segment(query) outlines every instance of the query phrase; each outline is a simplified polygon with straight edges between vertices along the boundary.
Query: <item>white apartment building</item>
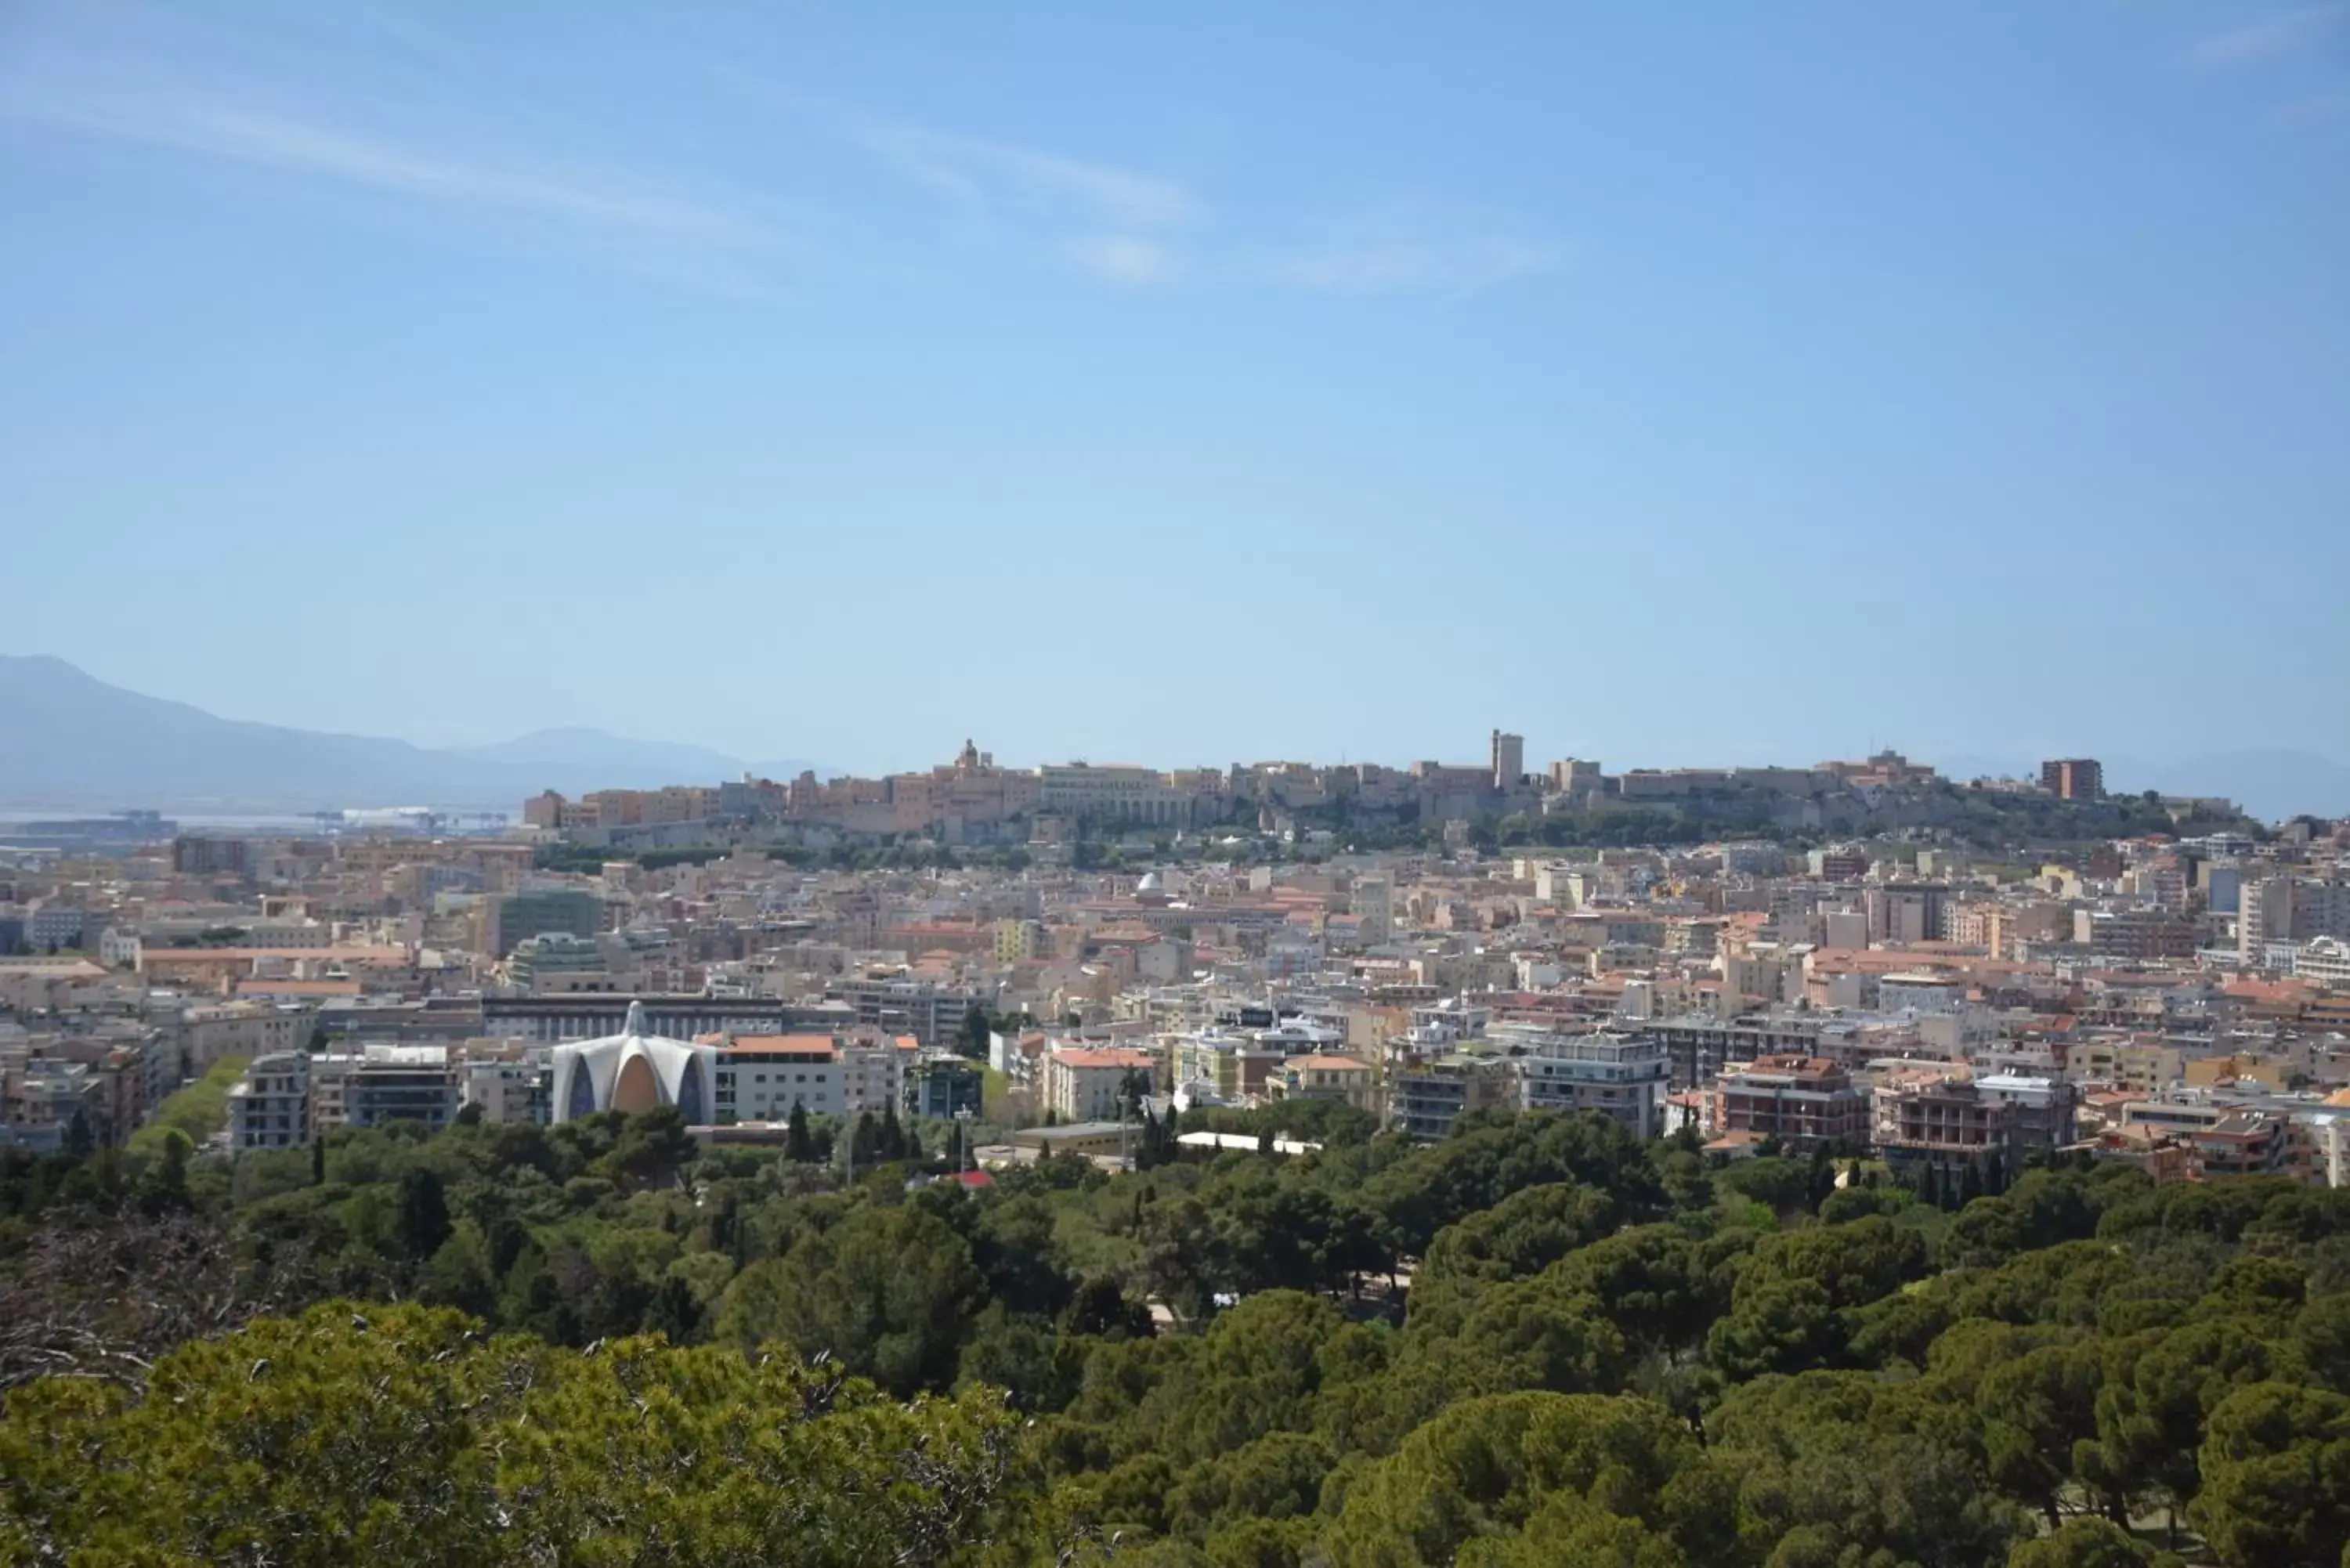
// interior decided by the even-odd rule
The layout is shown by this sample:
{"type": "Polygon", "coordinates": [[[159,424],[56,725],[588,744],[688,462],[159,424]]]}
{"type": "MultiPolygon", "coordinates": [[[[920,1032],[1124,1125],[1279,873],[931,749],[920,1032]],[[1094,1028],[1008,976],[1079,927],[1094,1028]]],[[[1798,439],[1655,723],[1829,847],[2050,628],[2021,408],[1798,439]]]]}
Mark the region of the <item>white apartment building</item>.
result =
{"type": "Polygon", "coordinates": [[[534,1120],[533,1098],[543,1069],[525,1061],[485,1060],[465,1062],[460,1071],[460,1101],[462,1106],[480,1106],[482,1121],[492,1123],[523,1123],[534,1120]]]}
{"type": "Polygon", "coordinates": [[[1877,982],[1878,1006],[1886,1012],[1910,1012],[1927,1013],[1957,1012],[1966,1004],[1966,984],[1955,976],[1929,971],[1910,971],[1882,975],[1877,982]]]}
{"type": "Polygon", "coordinates": [[[906,1062],[917,1053],[912,1044],[881,1034],[860,1032],[837,1036],[827,1034],[737,1036],[719,1050],[713,1076],[716,1119],[719,1123],[787,1121],[795,1105],[810,1115],[852,1118],[868,1113],[878,1116],[902,1099],[906,1062]]]}
{"type": "Polygon", "coordinates": [[[2350,942],[2335,937],[2323,936],[2314,938],[2294,950],[2291,970],[2295,978],[2310,980],[2327,986],[2350,986],[2350,942]]]}
{"type": "Polygon", "coordinates": [[[301,1146],[309,1138],[309,1057],[298,1050],[255,1057],[243,1078],[228,1093],[230,1147],[234,1150],[281,1148],[301,1146]]]}
{"type": "Polygon", "coordinates": [[[1609,1032],[1577,1035],[1499,1025],[1489,1038],[1524,1053],[1513,1060],[1519,1078],[1521,1105],[1525,1110],[1596,1110],[1618,1121],[1642,1139],[1661,1136],[1671,1067],[1665,1044],[1648,1036],[1609,1032]]]}
{"type": "Polygon", "coordinates": [[[2308,1126],[2320,1175],[2327,1187],[2337,1189],[2350,1185],[2350,1114],[2329,1114],[2311,1116],[2308,1126]]]}

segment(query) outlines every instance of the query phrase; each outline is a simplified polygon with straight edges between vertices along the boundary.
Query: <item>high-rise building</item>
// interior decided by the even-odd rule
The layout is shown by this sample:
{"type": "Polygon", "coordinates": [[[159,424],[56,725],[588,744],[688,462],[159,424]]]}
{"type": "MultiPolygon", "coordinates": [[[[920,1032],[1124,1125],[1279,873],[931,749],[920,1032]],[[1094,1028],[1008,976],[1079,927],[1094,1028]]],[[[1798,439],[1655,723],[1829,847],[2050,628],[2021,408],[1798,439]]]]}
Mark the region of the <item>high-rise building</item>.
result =
{"type": "Polygon", "coordinates": [[[1349,891],[1351,909],[1361,919],[1360,933],[1364,944],[1375,946],[1388,941],[1393,934],[1393,879],[1386,874],[1366,873],[1355,877],[1349,891]]]}
{"type": "Polygon", "coordinates": [[[2088,801],[2098,799],[2103,792],[2101,763],[2092,758],[2046,760],[2042,763],[2041,783],[2043,789],[2061,799],[2088,801]]]}
{"type": "Polygon", "coordinates": [[[1497,791],[1507,791],[1517,787],[1523,774],[1523,739],[1522,735],[1505,732],[1496,729],[1491,732],[1491,763],[1492,774],[1492,787],[1497,791]]]}
{"type": "Polygon", "coordinates": [[[173,872],[181,875],[245,874],[248,868],[249,846],[244,838],[184,835],[172,841],[173,872]]]}
{"type": "Polygon", "coordinates": [[[599,897],[584,889],[559,888],[520,892],[494,900],[487,906],[489,923],[484,934],[483,949],[500,958],[509,956],[516,946],[531,938],[555,931],[589,939],[602,931],[605,919],[605,905],[599,897]]]}
{"type": "Polygon", "coordinates": [[[2269,945],[2305,941],[2319,937],[2350,940],[2350,881],[2278,876],[2244,883],[2240,893],[2238,918],[2239,957],[2246,962],[2259,963],[2269,945]]]}
{"type": "Polygon", "coordinates": [[[228,1092],[230,1144],[233,1149],[281,1148],[301,1146],[309,1140],[309,1055],[297,1050],[256,1056],[249,1063],[244,1077],[228,1092]]]}

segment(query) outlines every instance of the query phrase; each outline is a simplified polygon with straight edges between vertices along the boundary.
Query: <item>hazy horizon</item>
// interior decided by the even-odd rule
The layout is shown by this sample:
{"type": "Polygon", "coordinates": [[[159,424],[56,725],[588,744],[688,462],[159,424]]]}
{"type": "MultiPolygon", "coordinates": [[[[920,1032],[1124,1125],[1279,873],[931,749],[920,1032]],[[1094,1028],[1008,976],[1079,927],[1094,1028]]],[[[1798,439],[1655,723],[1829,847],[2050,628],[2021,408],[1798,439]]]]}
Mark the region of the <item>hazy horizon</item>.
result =
{"type": "MultiPolygon", "coordinates": [[[[1128,763],[1161,768],[1288,761],[1326,764],[1370,761],[1401,768],[1419,760],[1473,764],[1481,763],[1489,730],[1431,754],[1387,754],[1359,748],[1343,755],[1310,755],[1291,752],[1190,757],[1074,753],[1059,755],[1014,756],[993,752],[983,736],[968,736],[1004,766],[1020,768],[1081,759],[1098,764],[1128,763]]],[[[2121,752],[2102,757],[2111,786],[2132,794],[2144,787],[2195,792],[2209,787],[2181,774],[2201,763],[2244,763],[2262,758],[2305,758],[2348,776],[2350,763],[2314,747],[2282,745],[2227,752],[2162,755],[2121,752]]],[[[1596,757],[1613,773],[1630,768],[1804,766],[1821,762],[1859,759],[1886,747],[1871,742],[1806,757],[1707,755],[1596,757]]],[[[1939,753],[1893,747],[1959,781],[1980,776],[2033,776],[2041,759],[2020,753],[1955,751],[1939,753]]],[[[598,730],[595,735],[653,752],[708,752],[711,763],[776,771],[771,764],[794,760],[776,748],[739,755],[687,737],[662,733],[621,734],[598,730]]],[[[835,759],[805,759],[822,777],[918,771],[952,760],[960,740],[903,765],[835,759]]],[[[568,727],[530,724],[525,715],[515,715],[515,728],[485,741],[448,745],[398,734],[372,736],[445,751],[494,750],[503,742],[560,735],[568,727]]],[[[1542,749],[1539,736],[1525,736],[1525,766],[1537,773],[1567,752],[1542,749]]],[[[2334,811],[2341,808],[2313,798],[2267,813],[2280,816],[2293,811],[2334,811]]],[[[213,717],[236,722],[248,715],[193,703],[213,717]]],[[[0,811],[0,820],[26,815],[26,807],[16,805],[0,811]]],[[[2308,785],[2287,784],[2278,787],[2296,794],[2313,793],[2308,785]]],[[[674,783],[699,782],[687,768],[674,783]]],[[[60,795],[56,805],[73,806],[76,797],[60,795]]]]}

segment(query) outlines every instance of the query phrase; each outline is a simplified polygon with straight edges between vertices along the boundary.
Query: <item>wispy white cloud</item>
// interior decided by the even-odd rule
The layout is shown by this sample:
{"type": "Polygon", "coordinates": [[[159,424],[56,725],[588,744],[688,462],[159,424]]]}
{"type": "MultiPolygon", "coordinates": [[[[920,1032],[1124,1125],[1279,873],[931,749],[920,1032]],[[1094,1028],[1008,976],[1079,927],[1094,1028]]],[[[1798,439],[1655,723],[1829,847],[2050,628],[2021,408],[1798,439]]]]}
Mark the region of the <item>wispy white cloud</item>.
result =
{"type": "Polygon", "coordinates": [[[2282,12],[2199,38],[2187,49],[2189,63],[2208,68],[2226,68],[2249,65],[2293,54],[2319,41],[2326,33],[2350,16],[2350,5],[2323,4],[2282,12]]]}
{"type": "Polygon", "coordinates": [[[400,196],[453,203],[477,203],[673,244],[729,248],[764,248],[777,243],[770,230],[750,218],[668,191],[642,178],[574,169],[556,171],[477,147],[463,151],[412,143],[281,113],[188,97],[120,101],[52,94],[7,103],[0,114],[126,142],[359,186],[400,196]]]}
{"type": "Polygon", "coordinates": [[[743,98],[784,110],[867,152],[884,169],[990,221],[986,244],[1010,239],[1038,257],[1108,286],[1138,290],[1180,283],[1197,292],[1274,288],[1371,296],[1415,292],[1465,295],[1558,269],[1565,259],[1561,246],[1525,237],[1493,215],[1424,200],[1404,202],[1317,231],[1313,241],[1284,243],[1269,233],[1253,233],[1248,213],[1180,182],[1108,161],[920,124],[800,92],[733,65],[713,65],[714,77],[743,98]]]}
{"type": "Polygon", "coordinates": [[[2325,121],[2350,116],[2350,92],[2301,100],[2282,107],[2272,118],[2279,123],[2294,124],[2325,121]]]}
{"type": "MultiPolygon", "coordinates": [[[[0,65],[0,121],[197,162],[259,171],[317,191],[363,194],[400,209],[548,234],[632,270],[663,269],[743,288],[750,265],[796,247],[760,202],[680,175],[529,150],[395,103],[320,110],[315,88],[226,67],[212,55],[136,45],[187,44],[188,37],[126,27],[109,35],[45,36],[42,49],[0,65]]],[[[117,12],[112,20],[145,21],[136,12],[117,12]]]]}
{"type": "Polygon", "coordinates": [[[1180,258],[1168,246],[1157,241],[1128,234],[1106,234],[1083,236],[1066,246],[1068,256],[1079,269],[1101,280],[1129,287],[1149,287],[1175,282],[1185,271],[1180,258]]]}
{"type": "Polygon", "coordinates": [[[903,175],[969,201],[987,202],[1005,195],[1072,206],[1105,222],[1138,227],[1164,228],[1188,222],[1201,214],[1202,203],[1181,184],[1109,164],[1005,142],[942,132],[908,122],[853,117],[845,127],[851,139],[903,175]]]}
{"type": "Polygon", "coordinates": [[[1393,239],[1301,253],[1279,258],[1265,270],[1269,279],[1287,286],[1330,294],[1370,296],[1419,291],[1471,295],[1518,279],[1553,272],[1564,264],[1565,254],[1558,247],[1512,239],[1393,239]]]}

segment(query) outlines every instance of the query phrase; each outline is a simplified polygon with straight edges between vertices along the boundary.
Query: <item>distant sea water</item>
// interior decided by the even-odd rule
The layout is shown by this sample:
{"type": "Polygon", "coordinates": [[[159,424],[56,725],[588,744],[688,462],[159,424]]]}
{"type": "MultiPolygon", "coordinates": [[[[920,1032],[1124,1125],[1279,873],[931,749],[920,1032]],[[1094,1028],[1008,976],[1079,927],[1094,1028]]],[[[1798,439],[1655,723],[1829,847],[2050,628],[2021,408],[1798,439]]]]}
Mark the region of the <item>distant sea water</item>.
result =
{"type": "MultiPolygon", "coordinates": [[[[310,813],[282,809],[271,811],[175,811],[161,810],[161,816],[182,831],[195,830],[261,836],[318,833],[322,816],[345,817],[343,812],[310,813]]],[[[120,814],[108,810],[67,806],[47,808],[0,806],[0,829],[28,823],[104,819],[120,814]]],[[[392,826],[409,810],[354,809],[344,823],[346,830],[392,826]]],[[[484,815],[478,808],[427,806],[413,809],[441,815],[455,823],[471,826],[484,815]]],[[[518,820],[519,813],[508,812],[508,820],[518,820]]]]}

